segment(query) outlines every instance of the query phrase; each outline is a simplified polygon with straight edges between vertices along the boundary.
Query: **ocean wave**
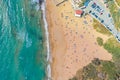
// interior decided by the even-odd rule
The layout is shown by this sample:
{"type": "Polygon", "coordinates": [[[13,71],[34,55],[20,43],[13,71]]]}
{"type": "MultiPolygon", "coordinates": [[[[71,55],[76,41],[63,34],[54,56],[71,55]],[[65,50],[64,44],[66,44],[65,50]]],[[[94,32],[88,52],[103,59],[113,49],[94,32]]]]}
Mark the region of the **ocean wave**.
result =
{"type": "Polygon", "coordinates": [[[33,3],[39,3],[39,0],[32,0],[33,3]]]}
{"type": "Polygon", "coordinates": [[[22,41],[23,42],[25,38],[25,33],[23,32],[18,32],[17,35],[17,39],[22,41]]]}
{"type": "Polygon", "coordinates": [[[32,40],[28,37],[28,33],[26,36],[26,48],[30,47],[32,44],[32,40]]]}
{"type": "Polygon", "coordinates": [[[43,0],[32,0],[33,3],[37,3],[41,4],[45,1],[43,0]]]}
{"type": "MultiPolygon", "coordinates": [[[[31,31],[33,31],[39,34],[39,33],[42,34],[41,29],[40,30],[41,25],[38,25],[37,19],[40,14],[36,14],[34,17],[30,17],[28,13],[30,13],[31,9],[31,3],[29,2],[27,4],[27,1],[29,1],[31,0],[2,0],[2,3],[0,0],[0,10],[1,8],[0,15],[1,15],[0,20],[0,44],[1,42],[0,49],[0,62],[1,60],[0,67],[0,71],[1,75],[0,76],[0,80],[14,80],[14,79],[18,80],[22,78],[22,79],[31,80],[41,80],[46,76],[45,71],[46,67],[46,64],[44,60],[44,54],[41,53],[43,51],[39,51],[43,48],[43,44],[40,44],[39,40],[36,37],[40,36],[38,35],[32,35],[31,31]],[[26,48],[26,47],[30,47],[31,48],[26,48]],[[26,1],[26,4],[25,3],[24,1],[26,1]],[[39,57],[40,59],[40,60],[38,59],[39,57]],[[40,29],[39,31],[37,30],[40,29]],[[40,54],[40,57],[39,55],[40,54]],[[41,65],[38,65],[39,64],[41,65]],[[10,73],[12,74],[9,74],[10,73]]],[[[33,7],[37,9],[38,11],[38,5],[37,7],[33,7]]],[[[40,35],[41,37],[43,36],[41,35],[40,35]]]]}
{"type": "MultiPolygon", "coordinates": [[[[46,18],[46,6],[45,8],[46,4],[45,5],[46,1],[46,0],[42,3],[41,8],[43,12],[43,18],[45,30],[46,37],[46,41],[47,53],[47,61],[50,62],[51,60],[49,59],[51,59],[50,54],[49,39],[48,26],[46,18]]],[[[48,74],[47,73],[48,79],[49,80],[51,80],[51,68],[50,63],[48,64],[47,68],[48,74]]]]}
{"type": "Polygon", "coordinates": [[[35,4],[35,8],[37,11],[41,9],[41,6],[43,2],[44,4],[44,0],[32,0],[31,3],[34,4],[35,4]]]}

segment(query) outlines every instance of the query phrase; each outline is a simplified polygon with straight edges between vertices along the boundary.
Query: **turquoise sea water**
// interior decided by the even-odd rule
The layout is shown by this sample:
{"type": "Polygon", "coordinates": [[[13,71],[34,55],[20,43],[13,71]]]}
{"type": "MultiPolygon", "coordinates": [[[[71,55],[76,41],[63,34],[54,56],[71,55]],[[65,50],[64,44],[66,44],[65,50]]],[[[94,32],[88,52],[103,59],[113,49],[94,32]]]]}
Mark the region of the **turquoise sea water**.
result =
{"type": "Polygon", "coordinates": [[[46,72],[45,73],[46,65],[46,52],[43,43],[44,43],[43,30],[41,26],[41,13],[40,9],[38,12],[35,8],[36,7],[36,3],[31,3],[31,1],[29,0],[0,0],[0,80],[45,80],[46,72]]]}

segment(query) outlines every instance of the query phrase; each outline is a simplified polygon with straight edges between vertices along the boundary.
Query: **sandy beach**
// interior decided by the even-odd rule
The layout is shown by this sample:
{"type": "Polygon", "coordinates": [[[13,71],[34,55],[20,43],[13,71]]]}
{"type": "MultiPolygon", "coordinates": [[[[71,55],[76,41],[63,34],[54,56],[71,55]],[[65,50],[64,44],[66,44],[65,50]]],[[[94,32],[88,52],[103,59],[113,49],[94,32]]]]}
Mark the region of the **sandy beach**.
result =
{"type": "Polygon", "coordinates": [[[99,46],[96,41],[96,38],[99,37],[103,38],[104,42],[105,41],[109,38],[108,37],[97,32],[93,28],[93,18],[88,15],[82,18],[75,17],[74,15],[74,11],[70,2],[70,0],[69,0],[58,6],[56,6],[57,2],[62,1],[60,0],[46,0],[46,12],[48,25],[50,41],[51,54],[52,58],[51,66],[52,70],[52,80],[68,80],[73,77],[76,73],[76,71],[90,63],[94,58],[98,58],[104,60],[111,60],[112,58],[112,57],[104,48],[99,46]]]}

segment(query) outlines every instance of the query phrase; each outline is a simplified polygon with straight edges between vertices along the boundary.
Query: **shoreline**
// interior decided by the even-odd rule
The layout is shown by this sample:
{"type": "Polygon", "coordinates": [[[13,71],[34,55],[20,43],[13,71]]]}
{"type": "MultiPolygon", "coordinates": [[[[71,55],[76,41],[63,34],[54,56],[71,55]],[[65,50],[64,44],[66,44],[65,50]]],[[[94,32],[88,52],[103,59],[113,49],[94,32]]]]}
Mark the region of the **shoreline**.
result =
{"type": "Polygon", "coordinates": [[[44,23],[45,33],[46,40],[45,43],[46,41],[47,53],[47,63],[48,61],[47,70],[47,80],[51,80],[51,68],[50,61],[51,63],[50,56],[50,50],[49,41],[49,37],[48,26],[46,18],[46,0],[44,0],[42,4],[41,5],[41,9],[43,13],[43,19],[44,23]]]}

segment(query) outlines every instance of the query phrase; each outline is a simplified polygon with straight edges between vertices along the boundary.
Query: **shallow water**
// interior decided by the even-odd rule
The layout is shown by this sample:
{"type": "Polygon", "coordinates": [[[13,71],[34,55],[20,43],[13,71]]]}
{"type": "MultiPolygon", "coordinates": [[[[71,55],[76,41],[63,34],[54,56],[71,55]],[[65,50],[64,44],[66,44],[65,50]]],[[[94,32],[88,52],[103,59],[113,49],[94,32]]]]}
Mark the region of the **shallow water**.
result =
{"type": "Polygon", "coordinates": [[[45,71],[46,67],[46,53],[45,49],[43,45],[44,39],[43,35],[44,35],[42,30],[43,30],[41,26],[41,11],[37,9],[39,8],[36,3],[32,3],[32,1],[28,0],[0,0],[0,80],[43,80],[46,75],[45,71]]]}

